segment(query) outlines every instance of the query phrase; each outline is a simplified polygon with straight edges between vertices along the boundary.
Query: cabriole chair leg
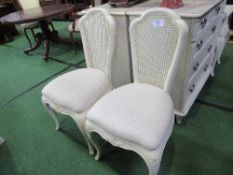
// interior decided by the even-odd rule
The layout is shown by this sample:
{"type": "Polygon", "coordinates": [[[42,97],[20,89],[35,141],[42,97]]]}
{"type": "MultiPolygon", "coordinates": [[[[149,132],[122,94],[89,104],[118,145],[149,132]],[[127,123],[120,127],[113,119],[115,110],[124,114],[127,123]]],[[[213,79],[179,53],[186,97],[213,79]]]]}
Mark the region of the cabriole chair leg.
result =
{"type": "Polygon", "coordinates": [[[183,117],[176,115],[175,118],[175,123],[179,125],[181,125],[183,117]]]}
{"type": "Polygon", "coordinates": [[[56,130],[59,131],[60,129],[60,125],[59,121],[57,117],[56,111],[52,109],[49,105],[50,104],[45,104],[43,103],[44,106],[47,111],[50,115],[51,117],[54,121],[56,126],[56,130]]]}
{"type": "MultiPolygon", "coordinates": [[[[82,118],[80,121],[80,117],[72,117],[74,120],[79,129],[83,136],[88,146],[89,154],[92,155],[94,154],[94,149],[92,144],[88,137],[87,132],[86,133],[84,126],[85,121],[82,116],[81,118],[82,118]],[[76,122],[76,118],[78,119],[76,122]]],[[[87,115],[85,114],[80,114],[83,115],[87,115]]]]}
{"type": "Polygon", "coordinates": [[[98,143],[95,141],[93,139],[91,135],[93,133],[90,131],[85,132],[87,133],[87,136],[89,140],[90,140],[92,144],[95,148],[96,152],[95,160],[99,160],[101,157],[101,149],[99,143],[98,143]]]}

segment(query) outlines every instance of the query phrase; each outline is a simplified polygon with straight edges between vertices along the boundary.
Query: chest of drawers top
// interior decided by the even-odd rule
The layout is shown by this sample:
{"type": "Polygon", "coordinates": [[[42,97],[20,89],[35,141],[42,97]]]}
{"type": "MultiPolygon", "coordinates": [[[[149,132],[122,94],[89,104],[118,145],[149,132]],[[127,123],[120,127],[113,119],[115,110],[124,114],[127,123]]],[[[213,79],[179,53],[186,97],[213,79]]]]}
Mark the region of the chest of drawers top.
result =
{"type": "MultiPolygon", "coordinates": [[[[217,4],[221,3],[224,0],[183,0],[184,5],[183,7],[178,9],[173,9],[183,18],[198,18],[204,15],[209,11],[214,8],[217,4]]],[[[103,7],[107,9],[113,15],[137,15],[137,16],[142,14],[144,11],[155,7],[159,7],[162,0],[148,0],[144,2],[130,7],[121,7],[119,8],[113,7],[107,4],[102,5],[101,7],[103,7]]],[[[80,14],[84,14],[87,13],[87,10],[85,10],[80,13],[80,14]]]]}

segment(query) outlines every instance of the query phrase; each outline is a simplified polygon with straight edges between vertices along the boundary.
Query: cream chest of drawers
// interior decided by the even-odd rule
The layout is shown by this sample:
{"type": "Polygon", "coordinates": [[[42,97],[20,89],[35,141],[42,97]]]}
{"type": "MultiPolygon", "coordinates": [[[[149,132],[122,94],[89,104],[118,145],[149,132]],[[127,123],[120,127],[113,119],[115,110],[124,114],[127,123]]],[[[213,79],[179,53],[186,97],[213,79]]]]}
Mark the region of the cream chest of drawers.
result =
{"type": "MultiPolygon", "coordinates": [[[[186,62],[180,64],[180,73],[182,76],[179,75],[180,78],[174,86],[174,94],[170,94],[172,95],[175,106],[177,116],[185,116],[191,107],[210,74],[213,74],[215,62],[221,54],[216,52],[222,52],[218,48],[218,37],[222,26],[226,19],[226,15],[224,14],[225,0],[183,0],[184,4],[184,7],[175,10],[186,22],[189,28],[189,43],[187,46],[186,61],[186,62]]],[[[130,51],[128,30],[130,22],[141,15],[145,10],[159,6],[160,1],[156,0],[152,0],[127,8],[113,8],[106,4],[101,7],[108,9],[115,19],[117,24],[117,40],[114,57],[112,76],[114,86],[117,87],[132,82],[132,77],[130,51]]],[[[80,14],[84,14],[88,11],[84,11],[80,14]]],[[[227,33],[223,34],[227,36],[227,33]]]]}

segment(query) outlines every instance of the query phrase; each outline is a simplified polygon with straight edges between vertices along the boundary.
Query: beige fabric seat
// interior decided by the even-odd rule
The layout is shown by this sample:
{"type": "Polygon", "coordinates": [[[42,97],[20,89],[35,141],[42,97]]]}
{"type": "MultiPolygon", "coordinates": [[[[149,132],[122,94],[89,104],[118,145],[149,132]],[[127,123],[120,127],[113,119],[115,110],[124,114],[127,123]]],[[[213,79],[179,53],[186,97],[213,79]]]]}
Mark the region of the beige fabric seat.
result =
{"type": "Polygon", "coordinates": [[[104,94],[111,89],[111,84],[108,78],[104,72],[96,69],[89,68],[87,69],[81,69],[72,71],[63,75],[47,84],[42,91],[43,98],[45,98],[49,101],[54,103],[54,105],[59,106],[67,110],[76,112],[80,112],[84,111],[89,108],[104,94]]]}
{"type": "Polygon", "coordinates": [[[114,134],[114,136],[134,143],[139,145],[144,146],[148,149],[153,150],[157,148],[161,145],[163,138],[170,134],[173,127],[174,115],[173,103],[169,95],[165,92],[159,88],[151,85],[146,84],[134,83],[135,84],[126,85],[122,87],[118,88],[114,90],[110,93],[106,95],[89,111],[88,116],[88,120],[92,123],[99,126],[104,130],[114,134]]]}

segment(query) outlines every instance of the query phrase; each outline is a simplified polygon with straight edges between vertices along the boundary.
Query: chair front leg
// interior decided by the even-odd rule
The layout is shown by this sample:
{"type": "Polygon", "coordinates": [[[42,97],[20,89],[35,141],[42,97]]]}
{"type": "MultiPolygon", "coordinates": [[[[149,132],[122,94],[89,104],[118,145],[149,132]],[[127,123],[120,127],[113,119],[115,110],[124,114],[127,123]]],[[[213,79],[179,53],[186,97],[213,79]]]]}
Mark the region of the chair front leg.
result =
{"type": "MultiPolygon", "coordinates": [[[[74,118],[72,117],[74,120],[79,129],[83,136],[88,146],[89,154],[92,155],[94,154],[94,149],[92,143],[92,142],[89,138],[85,129],[84,122],[85,124],[85,119],[82,118],[84,117],[76,117],[78,118],[74,117],[74,118]],[[81,118],[83,119],[80,119],[81,118]]],[[[87,115],[85,114],[79,114],[82,115],[87,115]]]]}
{"type": "MultiPolygon", "coordinates": [[[[98,142],[94,141],[91,135],[94,131],[95,132],[92,128],[92,125],[87,119],[84,124],[85,131],[88,138],[89,141],[90,139],[90,141],[95,148],[96,152],[95,160],[99,160],[101,156],[101,148],[98,142]]],[[[100,133],[96,132],[97,133],[99,134],[100,133]]]]}
{"type": "Polygon", "coordinates": [[[60,130],[60,124],[56,114],[56,111],[51,108],[49,104],[45,103],[43,103],[44,106],[47,111],[50,115],[51,117],[54,121],[56,126],[56,129],[57,131],[60,130]]]}
{"type": "Polygon", "coordinates": [[[98,142],[94,141],[91,135],[92,133],[92,131],[87,131],[87,136],[89,140],[90,140],[92,144],[95,148],[96,152],[95,160],[99,160],[101,157],[101,148],[98,142]]]}

